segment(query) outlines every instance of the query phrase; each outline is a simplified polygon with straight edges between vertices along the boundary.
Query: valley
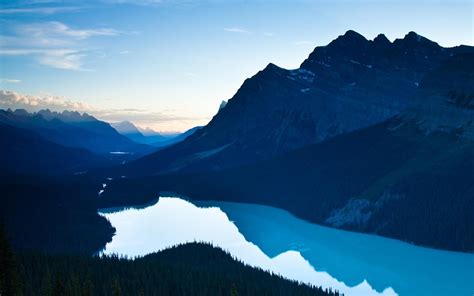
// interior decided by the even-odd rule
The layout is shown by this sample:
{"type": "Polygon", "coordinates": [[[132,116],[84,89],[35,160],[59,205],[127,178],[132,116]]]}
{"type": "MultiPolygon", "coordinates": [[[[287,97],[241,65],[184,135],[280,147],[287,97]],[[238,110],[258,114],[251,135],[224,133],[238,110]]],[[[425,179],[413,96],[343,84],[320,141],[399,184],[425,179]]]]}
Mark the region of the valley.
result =
{"type": "MultiPolygon", "coordinates": [[[[59,100],[49,98],[38,100],[6,90],[0,92],[0,136],[2,143],[0,157],[0,295],[198,295],[471,295],[474,290],[474,126],[474,46],[443,46],[412,31],[392,42],[382,33],[371,40],[350,29],[323,46],[317,46],[296,69],[286,69],[271,63],[243,82],[231,98],[223,101],[207,125],[196,124],[190,115],[172,115],[135,108],[115,108],[107,111],[89,108],[91,114],[74,110],[57,111],[37,106],[39,102],[49,106],[59,100]],[[188,124],[181,132],[159,132],[116,115],[124,112],[138,121],[159,118],[158,124],[188,124]]],[[[84,31],[70,36],[105,35],[121,35],[119,31],[84,31]]],[[[235,28],[229,32],[252,35],[235,28]]]]}

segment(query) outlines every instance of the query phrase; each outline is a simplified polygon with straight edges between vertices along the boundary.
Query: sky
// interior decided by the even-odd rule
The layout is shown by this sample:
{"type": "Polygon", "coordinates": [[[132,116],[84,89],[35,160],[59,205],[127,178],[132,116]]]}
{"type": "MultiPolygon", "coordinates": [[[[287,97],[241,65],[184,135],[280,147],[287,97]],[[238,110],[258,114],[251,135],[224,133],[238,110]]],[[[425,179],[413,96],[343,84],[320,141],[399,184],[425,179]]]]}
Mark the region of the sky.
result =
{"type": "Polygon", "coordinates": [[[60,111],[64,109],[86,112],[109,122],[129,120],[141,127],[150,127],[158,131],[183,131],[194,126],[206,124],[216,113],[221,101],[230,99],[246,79],[254,75],[270,62],[288,69],[298,68],[315,47],[325,45],[351,28],[370,39],[383,32],[391,41],[413,31],[445,46],[474,45],[474,2],[470,0],[451,1],[427,0],[372,1],[362,0],[287,0],[211,0],[203,1],[181,0],[119,0],[75,1],[22,0],[18,1],[0,0],[0,108],[24,108],[31,111],[47,108],[60,111]]]}

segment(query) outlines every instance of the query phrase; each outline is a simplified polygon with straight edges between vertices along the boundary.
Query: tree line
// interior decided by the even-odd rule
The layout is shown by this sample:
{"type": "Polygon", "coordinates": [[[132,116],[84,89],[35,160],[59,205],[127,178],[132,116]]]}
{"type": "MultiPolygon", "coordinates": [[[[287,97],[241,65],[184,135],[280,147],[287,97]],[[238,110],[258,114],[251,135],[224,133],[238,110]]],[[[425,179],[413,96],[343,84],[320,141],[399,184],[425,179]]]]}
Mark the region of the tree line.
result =
{"type": "Polygon", "coordinates": [[[0,295],[41,295],[50,296],[69,295],[76,296],[109,295],[113,296],[126,295],[296,295],[339,296],[339,292],[287,280],[281,277],[247,265],[237,261],[220,249],[207,244],[194,243],[177,246],[157,253],[134,259],[115,255],[107,256],[69,255],[50,254],[39,252],[14,252],[2,232],[0,236],[0,295]]]}

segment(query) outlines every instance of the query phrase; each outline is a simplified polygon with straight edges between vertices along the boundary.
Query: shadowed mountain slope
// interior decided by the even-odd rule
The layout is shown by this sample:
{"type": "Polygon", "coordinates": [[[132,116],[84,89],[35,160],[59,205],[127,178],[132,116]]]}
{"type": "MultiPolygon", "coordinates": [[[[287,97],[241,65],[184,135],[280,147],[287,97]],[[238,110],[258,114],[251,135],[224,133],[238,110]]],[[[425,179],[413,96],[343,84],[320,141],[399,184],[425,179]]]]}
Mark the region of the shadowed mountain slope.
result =
{"type": "Polygon", "coordinates": [[[66,147],[46,140],[37,134],[27,129],[16,128],[6,124],[0,123],[0,139],[2,139],[2,146],[0,156],[0,166],[3,174],[10,172],[54,174],[74,173],[84,171],[99,166],[110,165],[111,163],[105,158],[84,149],[66,147]]]}
{"type": "Polygon", "coordinates": [[[87,114],[80,114],[77,112],[65,111],[61,113],[55,112],[48,110],[42,110],[36,113],[29,113],[24,110],[0,110],[0,122],[15,127],[29,130],[41,136],[46,140],[68,147],[81,148],[86,149],[94,153],[99,154],[107,155],[111,152],[120,151],[134,153],[142,155],[152,150],[150,147],[138,144],[121,135],[108,124],[93,117],[87,114]]]}
{"type": "Polygon", "coordinates": [[[372,41],[353,31],[349,31],[326,46],[317,47],[297,70],[286,70],[271,64],[251,78],[247,79],[238,91],[207,125],[182,142],[124,166],[123,175],[150,175],[174,172],[194,172],[225,169],[264,160],[307,145],[320,142],[338,135],[379,123],[404,111],[412,100],[424,75],[456,53],[473,51],[473,47],[444,48],[412,31],[403,38],[391,42],[381,34],[372,41]]]}
{"type": "Polygon", "coordinates": [[[474,119],[474,110],[471,105],[473,94],[474,54],[461,54],[452,57],[429,73],[420,83],[420,88],[413,98],[413,105],[401,114],[378,124],[337,136],[322,142],[304,147],[275,158],[252,165],[218,172],[153,176],[144,178],[117,180],[108,187],[102,203],[137,203],[156,196],[159,191],[174,191],[196,199],[213,199],[266,204],[284,208],[307,220],[331,226],[378,234],[428,246],[468,252],[474,252],[474,230],[472,226],[472,213],[474,209],[474,139],[472,135],[472,123],[474,119]]]}

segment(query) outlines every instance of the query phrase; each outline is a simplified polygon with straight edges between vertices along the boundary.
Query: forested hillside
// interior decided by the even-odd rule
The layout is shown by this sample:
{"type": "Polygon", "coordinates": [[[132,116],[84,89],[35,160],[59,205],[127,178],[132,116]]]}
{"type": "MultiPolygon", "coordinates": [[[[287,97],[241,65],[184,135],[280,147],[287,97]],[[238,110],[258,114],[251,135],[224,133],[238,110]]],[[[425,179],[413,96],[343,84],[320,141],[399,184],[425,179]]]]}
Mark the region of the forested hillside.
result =
{"type": "Polygon", "coordinates": [[[215,172],[187,174],[183,173],[117,181],[108,188],[101,203],[144,203],[144,196],[153,197],[160,191],[173,191],[198,199],[213,199],[266,204],[283,208],[307,220],[336,227],[378,234],[426,246],[468,252],[474,251],[474,229],[472,225],[472,214],[474,207],[474,111],[472,104],[474,96],[474,54],[461,54],[452,57],[440,66],[432,70],[422,81],[409,109],[385,122],[344,134],[316,144],[310,145],[258,164],[215,172]]]}
{"type": "Polygon", "coordinates": [[[50,255],[39,253],[14,253],[10,248],[4,236],[0,233],[0,295],[41,295],[45,296],[80,295],[229,295],[294,295],[339,296],[339,292],[333,292],[287,280],[259,269],[253,268],[236,261],[231,256],[220,249],[204,244],[193,243],[179,246],[134,260],[117,256],[103,257],[95,257],[76,255],[50,255]]]}
{"type": "Polygon", "coordinates": [[[111,238],[115,230],[106,219],[97,214],[97,208],[98,192],[103,186],[95,180],[91,180],[83,176],[60,176],[24,175],[18,174],[0,175],[0,205],[0,224],[4,225],[14,248],[25,250],[38,250],[59,253],[78,253],[91,255],[103,247],[111,238]]]}

